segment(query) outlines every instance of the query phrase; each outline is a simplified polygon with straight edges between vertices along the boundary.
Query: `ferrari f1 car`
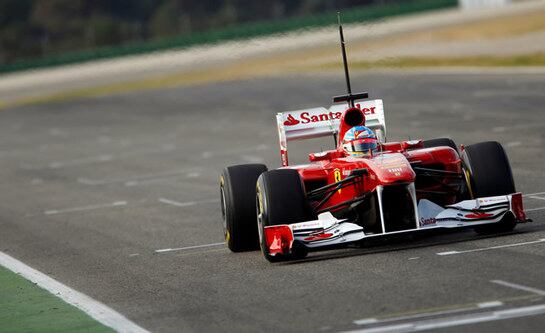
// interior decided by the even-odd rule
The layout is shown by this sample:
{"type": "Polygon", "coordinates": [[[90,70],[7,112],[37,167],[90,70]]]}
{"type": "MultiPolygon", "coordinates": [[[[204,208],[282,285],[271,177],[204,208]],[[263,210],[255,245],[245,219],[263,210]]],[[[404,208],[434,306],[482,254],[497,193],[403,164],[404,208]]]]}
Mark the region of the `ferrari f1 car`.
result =
{"type": "Polygon", "coordinates": [[[386,126],[382,99],[367,100],[367,93],[352,94],[341,27],[341,40],[348,94],[334,98],[334,102],[341,103],[328,108],[316,108],[280,113],[276,116],[279,138],[282,167],[268,171],[266,165],[252,164],[231,166],[224,169],[220,179],[221,206],[226,243],[233,252],[260,249],[270,262],[303,258],[312,250],[326,249],[364,241],[369,238],[441,228],[472,228],[481,233],[510,231],[519,223],[527,221],[523,208],[522,195],[516,191],[510,166],[505,151],[499,143],[491,141],[458,147],[450,138],[396,142],[386,141],[386,126]],[[309,155],[309,165],[289,165],[287,142],[330,135],[335,138],[335,149],[309,155]],[[352,129],[362,125],[371,130],[379,145],[365,156],[354,156],[348,152],[339,139],[352,129]]]}

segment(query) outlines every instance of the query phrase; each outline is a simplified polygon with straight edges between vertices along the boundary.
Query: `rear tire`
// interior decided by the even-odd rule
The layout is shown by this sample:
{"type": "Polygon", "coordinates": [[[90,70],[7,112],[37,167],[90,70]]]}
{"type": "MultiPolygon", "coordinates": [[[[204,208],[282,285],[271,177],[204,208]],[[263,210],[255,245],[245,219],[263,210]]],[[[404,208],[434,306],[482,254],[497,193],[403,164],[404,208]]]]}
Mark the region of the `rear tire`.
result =
{"type": "MultiPolygon", "coordinates": [[[[504,195],[512,194],[516,192],[515,186],[509,161],[503,147],[497,142],[491,141],[470,145],[465,147],[462,156],[468,189],[471,197],[474,198],[504,195]]],[[[501,222],[495,224],[476,227],[475,231],[480,234],[488,234],[498,232],[505,232],[513,230],[516,225],[516,221],[513,214],[507,213],[504,217],[501,222]]]]}
{"type": "Polygon", "coordinates": [[[298,171],[289,169],[281,169],[265,172],[259,178],[257,184],[257,223],[259,231],[259,236],[262,253],[269,262],[275,262],[305,258],[308,253],[306,248],[295,243],[291,255],[270,255],[266,246],[263,231],[265,226],[269,226],[296,223],[310,220],[312,215],[307,201],[304,186],[298,171]]]}
{"type": "Polygon", "coordinates": [[[230,166],[224,169],[220,178],[220,191],[223,227],[226,243],[229,249],[234,252],[257,250],[259,248],[258,233],[255,222],[256,220],[255,201],[256,195],[256,183],[258,178],[262,173],[267,171],[267,166],[260,164],[249,164],[245,165],[230,166]]]}
{"type": "Polygon", "coordinates": [[[448,138],[435,138],[437,139],[424,140],[423,143],[424,148],[430,148],[443,146],[447,146],[452,148],[456,151],[458,152],[458,149],[455,143],[452,139],[448,138]]]}

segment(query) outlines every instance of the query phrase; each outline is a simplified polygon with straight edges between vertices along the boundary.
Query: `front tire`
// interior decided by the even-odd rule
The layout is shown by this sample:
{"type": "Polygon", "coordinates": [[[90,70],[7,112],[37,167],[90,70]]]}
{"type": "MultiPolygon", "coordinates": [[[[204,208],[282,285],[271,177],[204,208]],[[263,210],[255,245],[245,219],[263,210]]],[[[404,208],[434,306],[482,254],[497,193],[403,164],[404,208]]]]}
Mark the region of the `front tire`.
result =
{"type": "Polygon", "coordinates": [[[269,226],[296,223],[311,220],[312,216],[307,200],[304,185],[299,174],[296,170],[286,169],[279,169],[266,172],[261,175],[258,180],[256,193],[257,197],[257,220],[261,249],[264,256],[268,261],[274,262],[305,258],[308,252],[304,246],[294,243],[291,254],[287,255],[283,255],[277,254],[273,256],[269,254],[265,241],[264,232],[264,227],[269,226]]]}
{"type": "Polygon", "coordinates": [[[220,195],[223,225],[224,234],[227,246],[231,251],[236,252],[256,250],[259,248],[258,233],[255,222],[256,220],[255,201],[256,195],[256,183],[258,178],[262,173],[267,171],[267,166],[260,164],[248,164],[244,165],[231,166],[224,169],[220,178],[220,195]]]}
{"type": "MultiPolygon", "coordinates": [[[[462,157],[469,195],[473,198],[506,195],[511,194],[516,192],[515,186],[509,161],[503,147],[497,142],[493,141],[489,141],[466,146],[462,154],[462,157]]],[[[505,232],[513,230],[516,225],[516,220],[512,213],[507,213],[500,223],[476,227],[475,231],[480,234],[486,234],[498,232],[505,232]]]]}
{"type": "Polygon", "coordinates": [[[437,139],[424,140],[423,143],[424,148],[431,148],[435,147],[446,146],[452,148],[456,151],[458,152],[457,146],[453,140],[449,138],[435,138],[437,139]]]}

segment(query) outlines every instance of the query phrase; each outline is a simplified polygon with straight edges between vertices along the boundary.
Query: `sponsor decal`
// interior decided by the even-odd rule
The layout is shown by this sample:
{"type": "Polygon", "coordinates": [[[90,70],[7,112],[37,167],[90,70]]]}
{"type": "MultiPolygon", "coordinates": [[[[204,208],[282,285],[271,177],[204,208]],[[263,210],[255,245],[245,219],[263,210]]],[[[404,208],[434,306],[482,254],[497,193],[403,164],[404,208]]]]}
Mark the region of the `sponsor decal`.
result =
{"type": "Polygon", "coordinates": [[[400,176],[403,171],[403,168],[399,167],[395,168],[391,168],[387,169],[390,173],[392,173],[396,176],[400,176]]]}
{"type": "Polygon", "coordinates": [[[463,217],[467,218],[474,219],[481,219],[493,216],[493,214],[482,212],[474,212],[472,213],[467,214],[463,217]]]}
{"type": "Polygon", "coordinates": [[[327,121],[335,119],[340,119],[343,113],[339,112],[329,112],[329,114],[310,115],[310,113],[308,112],[304,112],[300,114],[301,122],[301,123],[305,124],[312,123],[327,121]]]}
{"type": "Polygon", "coordinates": [[[517,219],[518,220],[522,222],[526,221],[526,216],[523,208],[522,195],[521,193],[517,193],[511,196],[511,209],[512,211],[515,215],[517,219]]]}
{"type": "Polygon", "coordinates": [[[383,163],[383,164],[379,166],[384,169],[393,168],[400,168],[405,166],[405,162],[401,161],[395,161],[397,162],[393,162],[383,163]]]}
{"type": "MultiPolygon", "coordinates": [[[[335,169],[334,172],[334,176],[335,182],[340,182],[342,179],[341,171],[339,169],[335,169]]],[[[341,193],[341,189],[339,189],[338,191],[339,195],[341,193]]]]}
{"type": "Polygon", "coordinates": [[[293,115],[288,115],[287,119],[284,123],[285,126],[292,126],[296,125],[300,123],[300,121],[294,118],[293,115]]]}
{"type": "Polygon", "coordinates": [[[400,156],[394,156],[382,155],[384,156],[379,159],[375,159],[375,160],[380,167],[384,169],[388,169],[401,168],[406,166],[406,160],[404,157],[400,156]]]}
{"type": "Polygon", "coordinates": [[[304,238],[304,241],[313,241],[325,239],[332,237],[334,235],[331,233],[324,233],[320,234],[314,235],[304,238]]]}
{"type": "Polygon", "coordinates": [[[283,166],[287,166],[288,165],[288,161],[287,150],[283,149],[282,148],[280,152],[281,154],[281,158],[282,164],[283,166]]]}
{"type": "MultiPolygon", "coordinates": [[[[321,122],[338,119],[342,117],[343,112],[334,112],[330,111],[329,113],[313,114],[312,115],[308,112],[303,112],[298,115],[289,114],[284,122],[284,126],[293,126],[297,125],[301,123],[304,124],[321,122]]],[[[375,114],[376,107],[371,107],[369,108],[363,108],[362,111],[364,115],[368,115],[375,114]]]]}
{"type": "Polygon", "coordinates": [[[369,129],[363,126],[357,126],[355,127],[354,128],[354,137],[355,139],[359,139],[374,138],[374,133],[369,129]]]}
{"type": "Polygon", "coordinates": [[[424,219],[426,218],[421,218],[420,221],[420,225],[423,226],[432,224],[436,224],[436,218],[430,218],[424,219]]]}
{"type": "Polygon", "coordinates": [[[322,228],[322,223],[318,221],[314,222],[309,222],[297,224],[292,225],[293,230],[308,229],[318,228],[322,228]]]}
{"type": "Polygon", "coordinates": [[[282,253],[282,245],[281,238],[275,235],[274,236],[273,240],[269,247],[270,252],[273,253],[282,253]]]}
{"type": "Polygon", "coordinates": [[[479,203],[486,203],[497,202],[506,201],[506,197],[504,196],[500,197],[495,197],[489,198],[479,199],[479,203]]]}

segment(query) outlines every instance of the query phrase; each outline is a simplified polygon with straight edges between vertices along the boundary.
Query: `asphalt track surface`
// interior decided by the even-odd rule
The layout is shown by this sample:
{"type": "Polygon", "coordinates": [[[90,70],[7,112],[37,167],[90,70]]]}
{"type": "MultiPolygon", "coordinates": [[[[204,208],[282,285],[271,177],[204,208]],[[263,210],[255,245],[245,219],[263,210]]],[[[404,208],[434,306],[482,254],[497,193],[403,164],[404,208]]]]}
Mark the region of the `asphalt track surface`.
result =
{"type": "MultiPolygon", "coordinates": [[[[275,112],[330,104],[330,97],[343,92],[342,75],[325,75],[280,77],[159,90],[25,107],[0,112],[0,250],[112,307],[145,328],[156,332],[335,331],[376,328],[377,332],[445,327],[442,331],[492,332],[499,331],[541,331],[545,322],[545,241],[545,193],[525,196],[524,202],[534,223],[521,225],[511,234],[482,237],[470,230],[377,242],[364,248],[312,253],[307,260],[282,264],[268,264],[259,252],[232,254],[223,246],[218,197],[218,176],[225,165],[262,161],[272,168],[279,165],[274,116],[275,112]]],[[[526,194],[545,192],[545,75],[488,74],[474,75],[435,75],[390,73],[360,74],[354,74],[353,87],[366,87],[372,96],[384,98],[390,140],[440,137],[447,136],[466,144],[495,139],[505,145],[512,164],[518,190],[526,194]]],[[[315,151],[330,142],[295,144],[292,157],[314,145],[315,151]]]]}

